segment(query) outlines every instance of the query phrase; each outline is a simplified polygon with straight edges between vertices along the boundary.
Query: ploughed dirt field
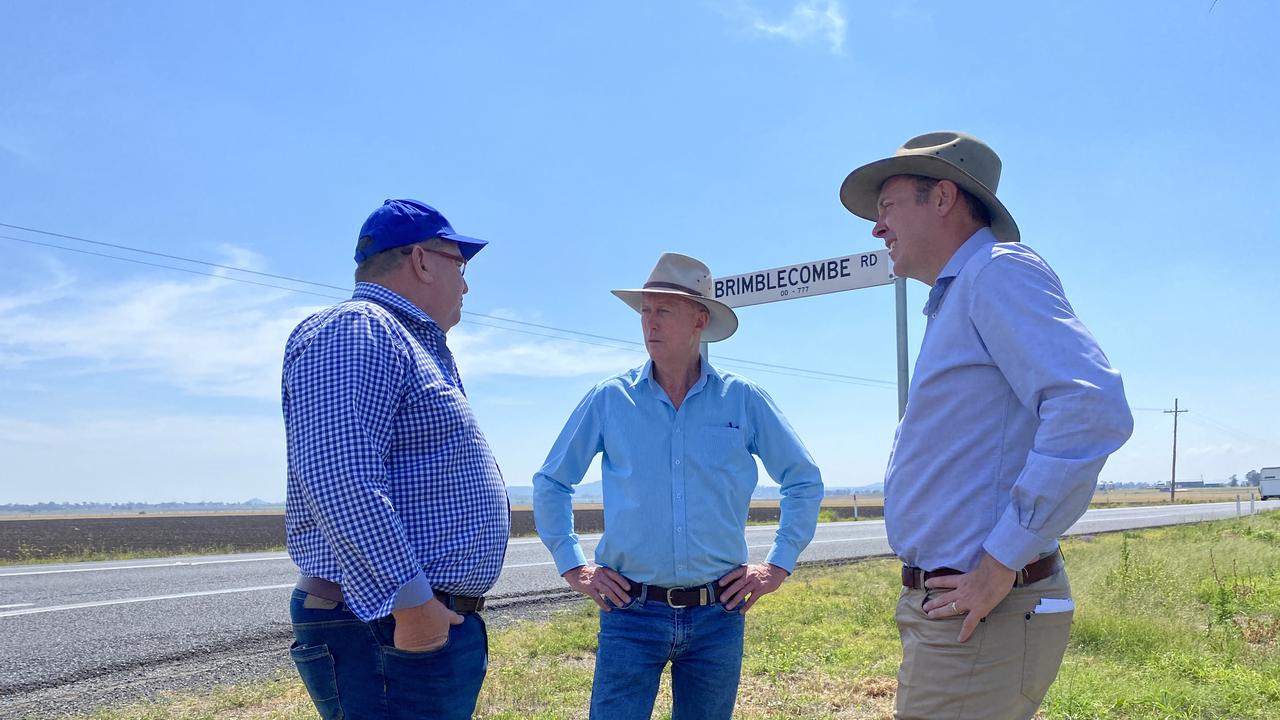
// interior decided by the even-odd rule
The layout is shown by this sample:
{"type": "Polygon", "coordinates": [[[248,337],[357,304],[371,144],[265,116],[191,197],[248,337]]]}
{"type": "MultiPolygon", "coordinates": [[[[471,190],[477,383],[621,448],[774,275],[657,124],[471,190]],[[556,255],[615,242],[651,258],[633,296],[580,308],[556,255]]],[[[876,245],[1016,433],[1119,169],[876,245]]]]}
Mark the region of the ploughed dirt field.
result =
{"type": "Polygon", "coordinates": [[[17,562],[50,558],[122,553],[159,556],[211,552],[251,552],[283,547],[285,542],[283,515],[278,513],[257,513],[253,514],[224,514],[33,518],[15,517],[0,519],[0,561],[17,562]]]}

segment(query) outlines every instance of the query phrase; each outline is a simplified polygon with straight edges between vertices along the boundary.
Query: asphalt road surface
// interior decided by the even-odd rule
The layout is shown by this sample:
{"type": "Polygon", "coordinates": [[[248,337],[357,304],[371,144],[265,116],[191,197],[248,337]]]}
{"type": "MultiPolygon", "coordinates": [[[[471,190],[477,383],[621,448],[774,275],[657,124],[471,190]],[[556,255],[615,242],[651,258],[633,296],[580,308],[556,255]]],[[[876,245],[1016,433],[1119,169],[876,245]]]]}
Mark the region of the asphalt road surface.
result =
{"type": "MultiPolygon", "coordinates": [[[[286,649],[290,641],[286,602],[297,571],[284,553],[272,553],[54,565],[0,567],[0,717],[51,717],[153,695],[165,689],[194,688],[266,675],[288,665],[286,649]]],[[[576,598],[557,574],[550,557],[536,537],[511,540],[501,578],[490,595],[489,623],[500,626],[522,617],[544,617],[556,607],[576,598]]],[[[1090,510],[1068,534],[1084,534],[1235,517],[1236,502],[1192,505],[1090,510]]],[[[800,560],[806,563],[836,563],[889,554],[883,520],[823,524],[800,560]]],[[[764,559],[776,527],[758,526],[746,530],[752,560],[764,559]]],[[[582,537],[589,557],[599,536],[582,537]]],[[[1280,500],[1256,504],[1256,510],[1280,508],[1280,500]]]]}

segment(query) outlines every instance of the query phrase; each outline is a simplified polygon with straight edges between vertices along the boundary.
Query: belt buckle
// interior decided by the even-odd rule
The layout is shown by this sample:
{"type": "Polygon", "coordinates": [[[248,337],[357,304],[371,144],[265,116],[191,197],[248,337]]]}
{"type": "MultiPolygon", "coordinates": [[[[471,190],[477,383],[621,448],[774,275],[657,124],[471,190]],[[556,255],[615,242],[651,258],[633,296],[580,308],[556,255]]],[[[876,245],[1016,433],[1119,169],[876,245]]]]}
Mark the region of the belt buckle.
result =
{"type": "MultiPolygon", "coordinates": [[[[691,606],[687,604],[676,605],[672,600],[673,594],[676,590],[673,589],[668,591],[666,600],[668,605],[673,609],[683,609],[691,606]]],[[[698,588],[699,594],[699,606],[707,604],[706,596],[707,590],[705,586],[701,586],[698,588]]],[[[689,591],[686,589],[680,589],[684,591],[689,591]]]]}

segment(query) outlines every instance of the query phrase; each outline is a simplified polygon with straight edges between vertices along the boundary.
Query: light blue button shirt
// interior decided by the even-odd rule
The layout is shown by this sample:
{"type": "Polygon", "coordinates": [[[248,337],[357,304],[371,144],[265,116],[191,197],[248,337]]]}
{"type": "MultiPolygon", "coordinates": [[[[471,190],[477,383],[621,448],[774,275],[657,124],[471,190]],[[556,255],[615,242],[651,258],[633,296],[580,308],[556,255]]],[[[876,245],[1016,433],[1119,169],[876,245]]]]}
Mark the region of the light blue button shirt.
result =
{"type": "Polygon", "coordinates": [[[771,477],[781,485],[781,519],[767,561],[791,572],[799,555],[813,537],[823,490],[820,473],[808,452],[770,397],[751,381],[702,363],[702,374],[677,410],[652,376],[652,362],[606,380],[592,389],[571,415],[544,464],[533,478],[535,519],[539,534],[561,573],[587,563],[573,525],[571,497],[595,456],[601,453],[605,532],[595,550],[595,562],[613,569],[638,582],[671,587],[687,587],[715,580],[748,560],[748,550],[744,534],[750,500],[758,481],[755,456],[759,457],[771,477]]]}
{"type": "Polygon", "coordinates": [[[999,243],[989,228],[982,228],[961,246],[940,273],[924,310],[929,319],[909,391],[909,401],[895,438],[885,479],[885,515],[889,544],[905,563],[931,570],[946,566],[968,572],[978,564],[984,550],[1008,568],[1020,568],[1057,548],[1057,539],[1086,511],[1103,464],[1132,434],[1132,419],[1120,377],[1069,304],[1056,274],[1036,252],[1021,243],[999,243]]]}

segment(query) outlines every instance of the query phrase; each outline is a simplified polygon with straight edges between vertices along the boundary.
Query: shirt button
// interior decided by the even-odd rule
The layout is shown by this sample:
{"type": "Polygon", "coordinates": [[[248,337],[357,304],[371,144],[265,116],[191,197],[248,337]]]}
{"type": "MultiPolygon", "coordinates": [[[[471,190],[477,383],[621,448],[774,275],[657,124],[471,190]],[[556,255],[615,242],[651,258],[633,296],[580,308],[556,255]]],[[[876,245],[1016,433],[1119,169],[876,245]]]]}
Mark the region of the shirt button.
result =
{"type": "Polygon", "coordinates": [[[678,459],[674,461],[676,465],[680,465],[681,464],[681,460],[678,459]]]}
{"type": "Polygon", "coordinates": [[[681,526],[677,526],[675,529],[677,533],[678,532],[679,533],[683,531],[683,529],[681,526]]]}

